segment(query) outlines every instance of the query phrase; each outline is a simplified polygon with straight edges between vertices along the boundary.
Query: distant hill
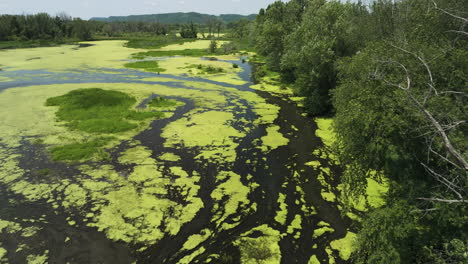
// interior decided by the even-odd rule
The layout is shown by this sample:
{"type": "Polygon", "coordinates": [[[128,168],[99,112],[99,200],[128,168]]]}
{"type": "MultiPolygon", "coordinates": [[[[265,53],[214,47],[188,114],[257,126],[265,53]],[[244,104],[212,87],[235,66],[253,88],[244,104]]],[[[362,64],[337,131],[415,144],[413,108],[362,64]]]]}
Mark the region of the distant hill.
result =
{"type": "Polygon", "coordinates": [[[204,23],[211,18],[217,18],[227,23],[237,21],[243,19],[254,20],[256,16],[255,14],[245,16],[236,14],[223,14],[218,16],[214,15],[203,14],[194,12],[187,13],[178,13],[155,14],[141,15],[119,16],[111,16],[106,18],[102,17],[94,17],[89,20],[108,22],[158,22],[166,24],[185,23],[189,23],[191,22],[201,24],[199,23],[204,23]]]}

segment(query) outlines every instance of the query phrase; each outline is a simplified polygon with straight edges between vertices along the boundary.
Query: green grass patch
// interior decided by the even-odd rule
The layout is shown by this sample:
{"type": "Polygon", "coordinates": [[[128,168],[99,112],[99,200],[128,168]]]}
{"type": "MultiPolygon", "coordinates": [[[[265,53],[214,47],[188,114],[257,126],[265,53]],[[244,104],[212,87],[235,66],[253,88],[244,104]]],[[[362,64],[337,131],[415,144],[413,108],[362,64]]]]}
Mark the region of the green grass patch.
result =
{"type": "Polygon", "coordinates": [[[153,72],[162,72],[167,71],[164,69],[159,67],[159,65],[157,61],[140,61],[138,62],[128,63],[124,65],[125,67],[129,68],[138,69],[142,69],[153,72]]]}
{"type": "Polygon", "coordinates": [[[154,98],[148,102],[148,106],[159,108],[163,108],[170,107],[177,105],[177,102],[173,100],[167,99],[163,97],[156,97],[154,98]]]}
{"type": "Polygon", "coordinates": [[[50,98],[46,102],[46,106],[58,106],[59,108],[56,114],[57,118],[61,121],[65,121],[71,129],[78,130],[90,133],[117,133],[135,129],[138,125],[134,121],[144,120],[150,118],[160,118],[164,114],[160,112],[142,112],[129,109],[137,102],[134,98],[122,92],[105,90],[94,88],[89,89],[80,89],[72,91],[64,95],[50,98]]]}
{"type": "Polygon", "coordinates": [[[61,146],[54,147],[51,149],[52,159],[56,161],[71,161],[84,160],[89,159],[96,156],[102,159],[108,158],[108,153],[100,148],[104,146],[114,138],[110,137],[101,137],[99,138],[82,143],[74,143],[61,146]]]}

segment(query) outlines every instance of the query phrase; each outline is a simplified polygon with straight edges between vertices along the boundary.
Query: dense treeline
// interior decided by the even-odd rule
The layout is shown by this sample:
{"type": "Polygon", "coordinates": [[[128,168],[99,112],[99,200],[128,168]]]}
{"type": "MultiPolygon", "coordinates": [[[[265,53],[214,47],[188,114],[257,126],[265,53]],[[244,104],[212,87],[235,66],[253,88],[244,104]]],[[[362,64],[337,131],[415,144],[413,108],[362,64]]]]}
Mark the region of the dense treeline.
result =
{"type": "Polygon", "coordinates": [[[147,33],[157,35],[163,35],[167,34],[170,26],[157,23],[129,22],[121,22],[107,23],[92,21],[85,21],[79,18],[72,18],[65,14],[61,14],[54,17],[46,13],[41,13],[34,15],[0,15],[0,41],[54,40],[65,39],[91,40],[94,35],[99,35],[111,37],[132,33],[147,33]]]}
{"type": "Polygon", "coordinates": [[[88,40],[92,38],[92,34],[96,29],[96,24],[85,21],[78,18],[73,19],[65,14],[53,17],[46,13],[41,13],[34,15],[0,15],[0,41],[10,40],[15,41],[37,40],[38,39],[50,40],[68,38],[75,38],[83,40],[88,40]]]}
{"type": "Polygon", "coordinates": [[[344,184],[344,197],[348,199],[363,193],[367,183],[366,178],[386,179],[391,183],[386,206],[370,211],[363,219],[353,263],[468,263],[468,139],[467,113],[468,71],[467,6],[465,0],[376,0],[369,4],[319,0],[292,0],[286,3],[278,1],[261,10],[249,34],[259,53],[265,57],[267,68],[280,72],[283,81],[293,86],[298,94],[305,96],[305,107],[310,115],[334,114],[338,142],[336,147],[341,162],[346,169],[341,179],[344,184]]]}
{"type": "Polygon", "coordinates": [[[226,26],[224,22],[218,19],[209,19],[201,24],[196,24],[191,22],[184,24],[166,24],[155,22],[110,22],[86,21],[79,18],[72,18],[64,13],[55,16],[51,16],[46,13],[40,13],[33,15],[0,15],[0,41],[29,41],[36,40],[57,41],[70,39],[77,40],[91,40],[97,37],[101,38],[106,37],[133,37],[144,36],[148,37],[166,35],[170,33],[180,33],[181,37],[186,38],[197,38],[197,33],[209,33],[204,37],[210,37],[221,32],[226,26]]]}
{"type": "Polygon", "coordinates": [[[108,18],[100,17],[94,17],[89,20],[105,22],[156,22],[166,24],[185,24],[189,22],[192,22],[196,24],[203,24],[210,20],[218,20],[224,23],[230,23],[238,21],[242,19],[249,20],[249,21],[254,20],[256,16],[255,14],[249,15],[227,14],[222,14],[218,16],[193,12],[185,13],[180,12],[176,13],[153,14],[145,15],[116,16],[106,17],[108,18]]]}

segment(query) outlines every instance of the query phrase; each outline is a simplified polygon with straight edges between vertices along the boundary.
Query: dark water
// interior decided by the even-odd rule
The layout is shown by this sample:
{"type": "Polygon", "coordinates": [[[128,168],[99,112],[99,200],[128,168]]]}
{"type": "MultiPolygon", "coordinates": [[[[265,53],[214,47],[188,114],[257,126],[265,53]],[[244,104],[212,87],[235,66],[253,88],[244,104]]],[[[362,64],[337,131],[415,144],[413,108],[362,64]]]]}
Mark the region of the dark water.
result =
{"type": "MultiPolygon", "coordinates": [[[[317,178],[319,172],[303,164],[312,160],[319,160],[323,166],[329,167],[339,175],[340,169],[328,161],[312,154],[314,150],[323,146],[321,140],[315,136],[316,125],[312,119],[301,116],[302,111],[293,103],[260,91],[255,92],[266,99],[268,103],[280,106],[281,110],[275,123],[281,127],[280,132],[290,140],[289,144],[278,148],[266,154],[254,147],[252,142],[266,134],[266,126],[259,126],[238,142],[237,157],[233,167],[209,162],[194,162],[198,150],[180,146],[168,149],[163,146],[164,140],[160,135],[163,128],[171,122],[178,119],[194,108],[193,102],[183,98],[173,98],[186,102],[185,106],[179,108],[171,118],[153,122],[151,128],[134,137],[144,146],[152,150],[153,159],[166,152],[172,152],[182,158],[179,162],[172,162],[172,166],[180,166],[191,176],[194,170],[203,175],[200,185],[199,195],[205,205],[190,223],[185,224],[176,236],[167,236],[155,245],[142,252],[135,252],[139,245],[129,245],[108,240],[105,235],[93,228],[86,227],[79,216],[73,218],[77,223],[76,227],[68,225],[66,217],[71,214],[52,209],[43,201],[23,203],[22,198],[9,192],[5,187],[0,185],[0,207],[1,218],[5,220],[45,218],[35,239],[49,250],[49,263],[131,263],[136,260],[140,263],[176,263],[185,256],[202,247],[206,249],[204,253],[194,259],[192,263],[202,263],[209,255],[216,254],[223,256],[217,263],[240,263],[240,251],[231,244],[242,234],[260,225],[267,224],[282,233],[286,233],[287,226],[282,226],[274,220],[277,209],[277,200],[280,192],[286,194],[288,207],[287,224],[291,222],[297,213],[302,216],[302,228],[300,238],[288,234],[281,239],[282,264],[297,263],[307,263],[311,255],[316,255],[324,263],[329,262],[325,249],[331,241],[344,237],[351,224],[350,220],[342,218],[336,204],[324,201],[321,195],[321,186],[317,178]],[[257,212],[246,215],[240,214],[227,217],[226,222],[239,222],[237,227],[227,230],[216,230],[216,225],[212,222],[214,202],[210,195],[217,185],[216,177],[221,170],[229,170],[241,175],[243,183],[247,185],[247,175],[251,174],[260,187],[250,193],[249,200],[257,205],[257,212]],[[206,228],[213,230],[214,235],[194,249],[181,252],[182,246],[190,235],[195,234],[206,228]],[[308,217],[294,201],[302,199],[296,191],[296,185],[301,185],[305,193],[306,204],[315,207],[318,214],[308,217]],[[335,231],[324,235],[315,240],[311,237],[319,221],[328,222],[335,231]],[[297,178],[293,178],[294,170],[301,175],[297,178]],[[286,188],[281,188],[285,181],[289,183],[286,188]],[[70,242],[64,243],[66,237],[71,238],[70,242]],[[247,160],[255,161],[248,165],[247,160]],[[298,131],[294,130],[292,126],[298,127],[298,131]],[[317,243],[317,248],[311,248],[317,243]],[[235,218],[240,215],[240,220],[235,218]]],[[[230,87],[250,92],[252,65],[238,61],[227,61],[239,65],[243,71],[238,75],[249,84],[239,86],[193,78],[126,70],[99,69],[113,73],[86,71],[75,71],[64,73],[55,73],[43,71],[29,71],[1,72],[0,76],[10,77],[15,81],[0,83],[0,91],[8,88],[35,85],[69,83],[136,83],[161,84],[172,87],[190,88],[177,81],[191,80],[230,87]],[[143,82],[139,79],[160,76],[160,82],[143,82]],[[39,79],[35,74],[43,74],[39,79]],[[176,81],[167,81],[168,77],[176,81]]],[[[64,164],[51,162],[41,145],[31,145],[27,139],[18,151],[23,155],[20,166],[31,171],[36,171],[42,168],[52,168],[49,178],[58,174],[77,175],[78,171],[64,164]]],[[[9,252],[7,256],[12,263],[26,263],[26,256],[14,248],[23,238],[0,234],[0,242],[9,252]]],[[[127,148],[127,142],[123,143],[111,151],[112,163],[118,171],[132,171],[132,165],[121,166],[116,160],[119,153],[127,148]]],[[[249,105],[244,102],[248,112],[232,110],[236,117],[254,121],[256,116],[249,105]]],[[[28,172],[26,178],[32,182],[37,175],[28,172]]],[[[233,96],[226,92],[229,101],[233,96]]],[[[337,263],[344,263],[337,258],[337,263]]]]}

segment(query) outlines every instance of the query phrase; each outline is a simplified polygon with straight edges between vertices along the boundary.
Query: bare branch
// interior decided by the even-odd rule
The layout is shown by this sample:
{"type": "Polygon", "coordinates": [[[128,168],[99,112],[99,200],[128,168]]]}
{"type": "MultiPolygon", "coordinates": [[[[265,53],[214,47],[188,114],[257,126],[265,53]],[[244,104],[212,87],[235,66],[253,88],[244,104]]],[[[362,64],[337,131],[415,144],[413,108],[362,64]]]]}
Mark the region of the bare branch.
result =
{"type": "Polygon", "coordinates": [[[421,198],[417,198],[418,200],[433,201],[447,203],[451,204],[456,203],[468,203],[468,200],[451,200],[447,199],[433,198],[425,198],[419,197],[421,198]]]}
{"type": "Polygon", "coordinates": [[[433,3],[436,9],[441,11],[446,14],[455,18],[461,20],[466,23],[468,23],[468,19],[466,18],[461,17],[451,13],[445,10],[438,7],[436,2],[434,0],[433,3]]]}
{"type": "Polygon", "coordinates": [[[429,173],[435,177],[437,181],[438,181],[444,185],[457,195],[459,199],[464,200],[463,196],[455,189],[460,189],[460,187],[455,184],[447,179],[447,178],[437,173],[426,165],[427,164],[421,163],[429,173]]]}
{"type": "Polygon", "coordinates": [[[464,170],[468,171],[468,163],[458,152],[453,146],[445,131],[438,121],[434,118],[432,114],[417,100],[409,90],[407,90],[407,93],[409,97],[432,124],[437,130],[437,131],[442,138],[444,144],[443,144],[446,149],[457,162],[458,163],[464,168],[464,170]]]}
{"type": "Polygon", "coordinates": [[[468,36],[468,32],[459,30],[450,30],[446,32],[449,32],[453,33],[462,34],[468,36]]]}

